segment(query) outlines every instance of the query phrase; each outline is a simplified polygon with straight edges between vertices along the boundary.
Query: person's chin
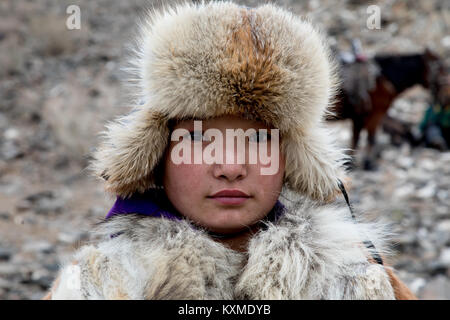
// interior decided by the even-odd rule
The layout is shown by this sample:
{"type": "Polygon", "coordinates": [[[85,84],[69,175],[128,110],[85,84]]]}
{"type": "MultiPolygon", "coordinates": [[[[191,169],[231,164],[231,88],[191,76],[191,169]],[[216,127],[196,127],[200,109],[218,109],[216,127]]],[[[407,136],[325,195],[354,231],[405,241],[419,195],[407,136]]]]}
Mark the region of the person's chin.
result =
{"type": "Polygon", "coordinates": [[[249,222],[244,222],[240,223],[231,224],[233,223],[231,223],[214,225],[210,225],[208,229],[214,232],[224,234],[236,234],[250,229],[254,224],[255,223],[249,222]]]}
{"type": "Polygon", "coordinates": [[[245,227],[231,226],[228,227],[224,226],[208,226],[207,229],[212,232],[220,234],[228,235],[235,234],[239,233],[249,228],[245,227]]]}

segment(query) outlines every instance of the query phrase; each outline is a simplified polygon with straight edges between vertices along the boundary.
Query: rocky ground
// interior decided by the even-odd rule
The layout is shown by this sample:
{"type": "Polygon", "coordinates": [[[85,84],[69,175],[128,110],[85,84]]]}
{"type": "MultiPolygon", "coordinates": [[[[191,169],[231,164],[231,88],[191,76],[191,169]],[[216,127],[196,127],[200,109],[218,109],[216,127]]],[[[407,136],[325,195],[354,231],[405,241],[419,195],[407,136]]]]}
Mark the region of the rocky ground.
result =
{"type": "MultiPolygon", "coordinates": [[[[114,200],[103,192],[101,183],[91,178],[85,169],[91,152],[106,121],[127,110],[127,93],[123,81],[127,77],[121,69],[126,66],[127,48],[135,31],[136,22],[151,1],[141,0],[128,1],[110,0],[91,1],[23,0],[4,0],[0,5],[0,299],[40,299],[54,279],[60,264],[80,245],[90,241],[89,232],[92,225],[104,217],[114,200]],[[80,5],[81,13],[81,30],[66,30],[66,7],[72,4],[80,5]]],[[[380,152],[379,170],[367,173],[358,169],[350,173],[353,185],[349,191],[352,202],[361,211],[377,214],[390,221],[397,234],[393,240],[396,245],[391,261],[400,276],[421,299],[450,299],[450,154],[420,147],[412,148],[406,144],[399,147],[392,146],[387,135],[379,132],[380,152]]],[[[278,1],[296,13],[305,14],[328,32],[330,43],[347,50],[350,38],[358,36],[369,54],[382,51],[415,52],[428,46],[443,56],[450,57],[450,12],[441,1],[412,2],[402,1],[370,1],[381,7],[382,25],[380,30],[368,30],[366,24],[368,3],[361,1],[278,1]]],[[[416,87],[397,100],[391,111],[392,115],[417,124],[429,98],[425,90],[416,87]]],[[[338,129],[340,142],[346,146],[350,136],[349,121],[330,124],[338,129]]],[[[259,2],[250,0],[242,2],[252,7],[259,2]]]]}

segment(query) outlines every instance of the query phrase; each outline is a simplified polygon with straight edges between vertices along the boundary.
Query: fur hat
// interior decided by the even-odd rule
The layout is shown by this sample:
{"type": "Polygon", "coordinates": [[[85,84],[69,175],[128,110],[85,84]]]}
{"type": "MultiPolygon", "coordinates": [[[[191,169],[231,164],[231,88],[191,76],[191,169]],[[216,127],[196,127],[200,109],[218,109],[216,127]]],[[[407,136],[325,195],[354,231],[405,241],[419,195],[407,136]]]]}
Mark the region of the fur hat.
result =
{"type": "Polygon", "coordinates": [[[337,87],[336,67],[322,34],[308,22],[273,4],[265,4],[255,8],[242,7],[232,2],[183,3],[151,11],[142,26],[135,68],[139,81],[140,97],[144,103],[135,107],[131,113],[116,120],[108,125],[101,145],[94,154],[92,168],[96,174],[106,180],[106,190],[123,197],[155,187],[156,168],[164,153],[169,140],[169,119],[204,119],[224,115],[237,115],[247,119],[260,120],[280,130],[281,148],[286,160],[284,185],[296,192],[317,200],[326,200],[339,191],[338,180],[343,178],[342,161],[346,158],[334,145],[322,122],[328,106],[333,98],[337,87]]]}

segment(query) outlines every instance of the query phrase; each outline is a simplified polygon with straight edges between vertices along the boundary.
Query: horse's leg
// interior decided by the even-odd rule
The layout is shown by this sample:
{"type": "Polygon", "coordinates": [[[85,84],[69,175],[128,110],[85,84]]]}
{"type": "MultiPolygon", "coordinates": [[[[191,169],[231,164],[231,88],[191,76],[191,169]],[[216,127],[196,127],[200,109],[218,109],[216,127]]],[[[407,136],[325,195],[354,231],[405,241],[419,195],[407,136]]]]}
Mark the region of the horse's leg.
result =
{"type": "Polygon", "coordinates": [[[353,116],[352,121],[352,140],[351,149],[349,150],[349,154],[351,157],[351,161],[349,164],[349,168],[352,169],[355,167],[355,156],[357,149],[361,131],[363,127],[363,123],[362,119],[353,116]]]}
{"type": "Polygon", "coordinates": [[[364,160],[364,170],[376,170],[376,161],[378,157],[377,155],[376,140],[376,136],[377,130],[385,116],[385,110],[378,110],[372,114],[366,126],[367,132],[368,133],[367,138],[367,146],[365,155],[364,160]]]}
{"type": "Polygon", "coordinates": [[[376,137],[376,128],[374,129],[371,128],[371,130],[368,129],[367,142],[367,146],[365,156],[363,162],[364,160],[364,170],[375,170],[376,168],[376,137]]]}
{"type": "Polygon", "coordinates": [[[353,129],[352,136],[352,140],[351,151],[353,155],[355,153],[357,149],[361,131],[363,127],[363,121],[360,120],[362,119],[352,119],[353,129]]]}
{"type": "Polygon", "coordinates": [[[368,139],[367,146],[364,158],[363,158],[365,170],[372,170],[376,169],[376,135],[377,129],[381,123],[394,99],[396,95],[395,89],[391,83],[382,77],[377,79],[377,84],[376,89],[370,92],[372,107],[372,111],[365,126],[368,133],[368,139]]]}

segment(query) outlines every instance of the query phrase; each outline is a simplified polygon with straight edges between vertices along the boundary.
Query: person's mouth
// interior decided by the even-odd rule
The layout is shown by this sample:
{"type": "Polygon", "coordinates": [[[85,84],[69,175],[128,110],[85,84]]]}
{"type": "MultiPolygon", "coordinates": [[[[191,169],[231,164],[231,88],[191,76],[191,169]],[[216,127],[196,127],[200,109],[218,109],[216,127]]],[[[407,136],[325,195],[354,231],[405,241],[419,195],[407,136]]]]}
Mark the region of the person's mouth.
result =
{"type": "Polygon", "coordinates": [[[236,189],[224,189],[212,195],[207,197],[225,205],[238,205],[243,203],[246,201],[251,198],[251,196],[244,192],[240,190],[236,189]]]}

